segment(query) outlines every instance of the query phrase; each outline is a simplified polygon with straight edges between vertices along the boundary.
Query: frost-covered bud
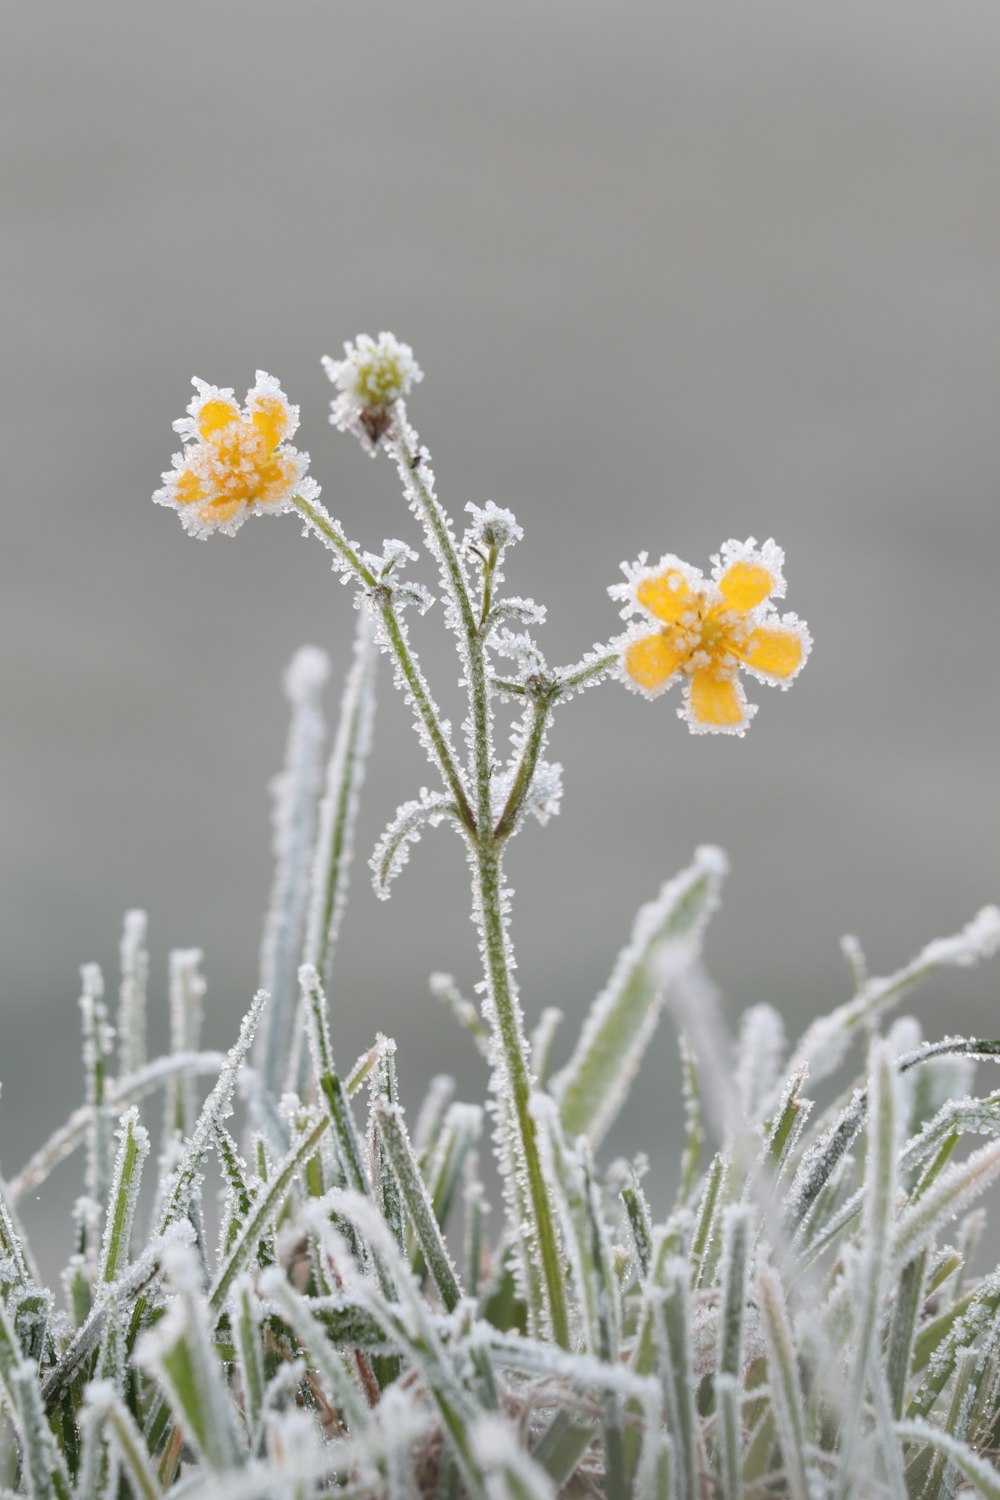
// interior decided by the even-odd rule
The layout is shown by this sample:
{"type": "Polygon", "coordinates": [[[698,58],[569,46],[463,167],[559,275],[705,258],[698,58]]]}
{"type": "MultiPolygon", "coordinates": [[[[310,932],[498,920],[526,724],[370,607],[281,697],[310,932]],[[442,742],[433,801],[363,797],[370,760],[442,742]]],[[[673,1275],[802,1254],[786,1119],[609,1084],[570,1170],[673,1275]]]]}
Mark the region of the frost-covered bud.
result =
{"type": "Polygon", "coordinates": [[[484,554],[495,548],[501,554],[507,547],[521,540],[524,534],[511,511],[498,506],[491,500],[481,507],[471,502],[464,507],[473,519],[465,534],[466,547],[474,547],[484,554]]]}
{"type": "Polygon", "coordinates": [[[288,445],[298,426],[299,408],[289,403],[276,379],[263,371],[257,371],[255,385],[249,390],[242,408],[235,400],[232,388],[221,389],[194,378],[196,394],[187,409],[188,415],[173,424],[186,443],[182,453],[173,455],[173,468],[162,475],[164,486],[153,494],[154,502],[176,508],[188,533],[203,538],[216,531],[232,536],[252,511],[273,514],[286,510],[294,494],[311,501],[319,495],[319,485],[308,475],[309,455],[288,445]]]}
{"type": "Polygon", "coordinates": [[[322,363],[329,378],[337,386],[339,393],[331,404],[331,421],[339,430],[354,432],[370,455],[375,454],[391,423],[394,404],[408,394],[414,384],[422,380],[423,374],[416,362],[411,348],[398,340],[390,332],[381,332],[376,340],[365,333],[344,345],[345,357],[339,361],[324,356],[322,363]]]}

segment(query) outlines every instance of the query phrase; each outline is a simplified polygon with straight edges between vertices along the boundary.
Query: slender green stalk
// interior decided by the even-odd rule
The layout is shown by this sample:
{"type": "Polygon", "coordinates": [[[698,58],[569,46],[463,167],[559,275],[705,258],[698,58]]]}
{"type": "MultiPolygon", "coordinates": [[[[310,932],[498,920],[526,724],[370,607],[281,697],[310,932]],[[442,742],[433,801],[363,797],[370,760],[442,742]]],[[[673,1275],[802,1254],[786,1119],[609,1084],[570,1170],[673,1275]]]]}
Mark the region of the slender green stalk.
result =
{"type": "Polygon", "coordinates": [[[297,495],[292,502],[312,529],[347,565],[372,593],[373,604],[379,610],[392,650],[413,700],[414,707],[423,724],[442,775],[457,804],[460,816],[470,833],[474,833],[476,823],[465,789],[417,661],[410,649],[392,601],[391,590],[382,585],[322,507],[297,495]]]}
{"type": "MultiPolygon", "coordinates": [[[[512,977],[504,917],[500,853],[510,828],[493,834],[492,780],[493,752],[488,681],[482,635],[462,564],[456,551],[444,511],[424,479],[417,450],[410,443],[404,417],[398,422],[394,445],[401,474],[427,531],[464,632],[471,725],[471,748],[475,781],[475,816],[471,843],[474,855],[476,908],[481,929],[483,955],[499,1044],[513,1102],[513,1122],[528,1186],[528,1204],[542,1267],[548,1314],[557,1343],[569,1345],[569,1324],[557,1234],[538,1149],[535,1123],[530,1112],[531,1078],[527,1060],[527,1044],[512,977]]],[[[533,760],[521,780],[521,799],[527,789],[534,766],[533,760]]],[[[544,721],[539,725],[534,760],[540,749],[544,721]]],[[[533,1308],[536,1319],[543,1309],[533,1308]]]]}
{"type": "Polygon", "coordinates": [[[516,826],[518,817],[533,779],[539,755],[544,742],[545,730],[553,699],[547,694],[543,697],[536,697],[533,703],[533,718],[521,758],[504,808],[494,830],[494,838],[502,842],[510,836],[516,826]]]}
{"type": "Polygon", "coordinates": [[[556,675],[559,695],[564,695],[597,682],[614,668],[620,660],[621,650],[615,646],[594,657],[560,670],[556,675]]]}
{"type": "Polygon", "coordinates": [[[569,1327],[562,1262],[553,1216],[538,1149],[536,1123],[530,1111],[531,1086],[523,1030],[510,973],[502,906],[502,877],[499,853],[491,842],[488,846],[480,842],[476,850],[477,895],[483,928],[484,953],[495,1012],[496,1027],[506,1069],[527,1182],[554,1339],[563,1347],[569,1347],[569,1327]]]}

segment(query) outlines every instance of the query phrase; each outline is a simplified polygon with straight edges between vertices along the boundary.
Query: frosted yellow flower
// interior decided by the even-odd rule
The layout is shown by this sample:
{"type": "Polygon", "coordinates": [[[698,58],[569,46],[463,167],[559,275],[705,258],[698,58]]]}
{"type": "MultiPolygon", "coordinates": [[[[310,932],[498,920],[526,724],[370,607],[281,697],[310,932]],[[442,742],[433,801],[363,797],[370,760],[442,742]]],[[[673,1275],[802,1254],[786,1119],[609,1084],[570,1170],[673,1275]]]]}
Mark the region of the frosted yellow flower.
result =
{"type": "Polygon", "coordinates": [[[760,548],[752,537],[745,542],[728,541],[713,561],[710,577],[673,555],[666,555],[653,567],[642,554],[635,564],[622,564],[627,582],[610,587],[611,596],[623,601],[623,617],[640,617],[622,643],[620,673],[626,685],[652,699],[680,679],[684,685],[684,702],[678,712],[693,732],[744,733],[757,707],[748,703],[738,674],[741,667],[763,682],[786,688],[800,671],[813,644],[807,626],[792,613],[778,617],[769,602],[784,595],[783,550],[770,538],[760,548]]]}
{"type": "Polygon", "coordinates": [[[251,512],[280,513],[296,493],[309,500],[319,495],[319,486],[307,474],[310,456],[288,445],[298,426],[299,408],[290,404],[274,377],[257,370],[255,385],[249,390],[242,408],[230,388],[221,389],[194,378],[196,393],[187,409],[188,415],[172,424],[185,440],[184,451],[173,456],[173,468],[162,476],[164,483],[152,499],[177,510],[187,531],[202,538],[217,530],[232,536],[251,512]]]}

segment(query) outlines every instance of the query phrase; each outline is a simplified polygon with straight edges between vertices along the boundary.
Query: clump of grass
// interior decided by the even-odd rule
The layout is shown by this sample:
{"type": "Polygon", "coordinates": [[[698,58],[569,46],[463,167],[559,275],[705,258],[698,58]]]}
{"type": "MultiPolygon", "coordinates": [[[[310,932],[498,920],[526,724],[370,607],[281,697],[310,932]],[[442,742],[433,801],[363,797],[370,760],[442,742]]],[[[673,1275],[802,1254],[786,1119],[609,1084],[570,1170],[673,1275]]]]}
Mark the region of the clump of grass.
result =
{"type": "Polygon", "coordinates": [[[789,1047],[780,1016],[767,1005],[746,1012],[733,1046],[700,963],[701,936],[718,903],[726,859],[706,847],[646,905],[558,1073],[548,1066],[559,1012],[544,1011],[528,1036],[514,979],[503,849],[531,813],[544,823],[559,808],[559,766],[544,759],[553,714],[579,691],[611,678],[652,697],[678,682],[692,731],[742,733],[752,717],[737,671],[786,686],[804,664],[811,640],[802,622],[771,607],[784,590],[780,548],[729,542],[707,578],[674,556],[631,564],[614,590],[631,625],[566,668],[550,668],[532,633],[544,610],[503,590],[502,562],[521,532],[509,511],[477,506],[461,542],[436,495],[429,456],[409,424],[403,400],[421,373],[404,344],[361,338],[327,369],[338,387],[332,419],[393,460],[437,570],[469,700],[463,755],[437,709],[407,630],[404,608],[428,609],[427,589],[400,576],[415,554],[402,542],[363,552],[321,506],[306,456],[289,447],[298,412],[263,373],[243,404],[203,382],[179,429],[186,442],[158,494],[196,535],[233,532],[254,512],[296,511],[356,593],[356,642],[325,776],[324,655],[309,647],[294,659],[285,683],[293,710],[285,764],[275,788],[275,877],[261,951],[261,986],[228,1055],[202,1051],[200,953],[177,950],[170,960],[171,1052],[146,1060],[146,916],[126,914],[115,1026],[96,967],[83,969],[84,1103],[0,1192],[0,1492],[56,1500],[114,1497],[473,1497],[477,1500],[540,1500],[560,1494],[672,1500],[1000,1495],[1000,1272],[975,1274],[972,1257],[985,1220],[979,1200],[1000,1174],[1000,1093],[973,1093],[975,1065],[1000,1057],[1000,1041],[955,1037],[924,1041],[916,1022],[885,1018],[921,979],[989,957],[1000,945],[1000,912],[991,907],[887,978],[871,979],[853,942],[854,996],[789,1047]],[[433,1079],[412,1128],[399,1105],[395,1044],[380,1034],[353,1067],[338,1058],[326,998],[347,900],[353,830],[370,740],[379,651],[388,654],[438,783],[401,806],[370,860],[375,892],[385,896],[425,827],[450,824],[465,843],[484,971],[478,1008],[443,974],[431,982],[486,1056],[484,1100],[455,1102],[451,1079],[433,1079]],[[672,1206],[647,1202],[641,1161],[599,1164],[598,1153],[664,1008],[678,1025],[688,1114],[672,1206]],[[17,1213],[18,1203],[76,1148],[83,1148],[83,1192],[75,1207],[75,1249],[58,1294],[43,1285],[17,1213]],[[149,1223],[138,1225],[141,1180],[152,1171],[146,1113],[157,1090],[166,1094],[149,1223]],[[479,1168],[488,1118],[505,1208],[488,1221],[479,1168]],[[210,1246],[202,1206],[210,1167],[223,1183],[217,1242],[210,1246]],[[496,773],[496,711],[516,706],[510,761],[496,773]],[[855,1042],[865,1049],[854,1084],[836,1092],[855,1042]]]}

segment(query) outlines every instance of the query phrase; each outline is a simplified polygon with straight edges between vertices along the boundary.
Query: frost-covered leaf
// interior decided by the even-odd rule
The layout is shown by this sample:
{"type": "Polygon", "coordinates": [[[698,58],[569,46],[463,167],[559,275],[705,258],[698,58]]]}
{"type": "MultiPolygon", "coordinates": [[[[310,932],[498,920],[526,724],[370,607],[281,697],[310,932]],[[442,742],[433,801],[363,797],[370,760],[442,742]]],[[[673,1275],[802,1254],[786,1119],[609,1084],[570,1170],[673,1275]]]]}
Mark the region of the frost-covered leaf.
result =
{"type": "Polygon", "coordinates": [[[630,942],[619,956],[608,984],[591,1008],[570,1061],[549,1085],[559,1104],[564,1127],[570,1136],[585,1134],[596,1146],[619,1110],[654,1028],[669,984],[696,957],[707,920],[717,905],[721,882],[727,867],[723,853],[708,846],[698,851],[691,867],[663,887],[658,897],[639,911],[630,942]]]}
{"type": "Polygon", "coordinates": [[[417,843],[426,827],[434,828],[447,818],[459,820],[458,807],[452,799],[440,793],[433,793],[424,788],[416,798],[401,804],[394,818],[380,836],[370,860],[373,884],[376,893],[382,900],[389,896],[391,883],[408,862],[412,846],[417,843]]]}
{"type": "Polygon", "coordinates": [[[284,1060],[296,992],[295,977],[301,955],[309,893],[310,870],[315,840],[322,751],[326,728],[320,698],[330,670],[328,654],[311,645],[299,649],[285,673],[284,687],[292,709],[283,770],[272,782],[274,877],[260,952],[260,987],[271,996],[270,1016],[263,1026],[258,1054],[268,1088],[276,1094],[284,1077],[284,1060]]]}

